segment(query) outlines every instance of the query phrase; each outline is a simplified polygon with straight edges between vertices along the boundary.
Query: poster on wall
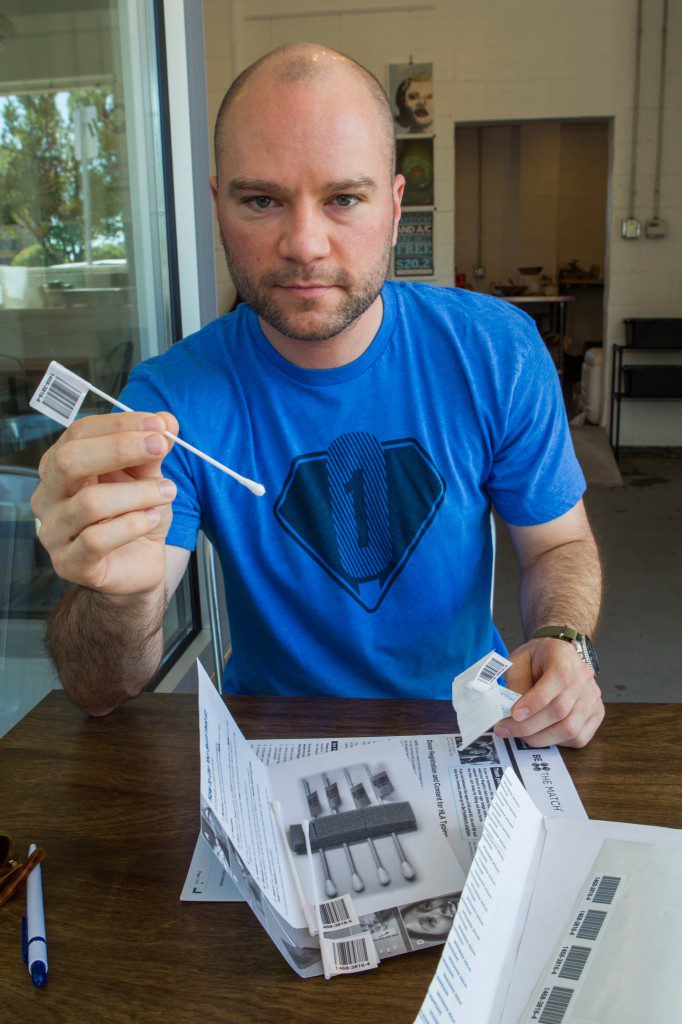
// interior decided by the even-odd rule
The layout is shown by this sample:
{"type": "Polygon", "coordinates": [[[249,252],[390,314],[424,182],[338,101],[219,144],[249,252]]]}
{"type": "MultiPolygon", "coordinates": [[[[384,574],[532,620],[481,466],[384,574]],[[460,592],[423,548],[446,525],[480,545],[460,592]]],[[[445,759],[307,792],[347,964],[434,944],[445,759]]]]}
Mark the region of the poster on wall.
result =
{"type": "Polygon", "coordinates": [[[421,277],[434,276],[433,240],[433,213],[429,211],[403,211],[399,222],[398,235],[394,256],[394,277],[421,277]]]}
{"type": "Polygon", "coordinates": [[[396,171],[405,177],[406,183],[402,199],[402,206],[434,206],[434,179],[433,138],[418,139],[412,138],[397,139],[397,162],[396,171]]]}
{"type": "Polygon", "coordinates": [[[433,110],[432,63],[422,63],[420,64],[396,64],[388,66],[388,95],[392,108],[397,135],[412,134],[428,134],[433,132],[433,110]]]}

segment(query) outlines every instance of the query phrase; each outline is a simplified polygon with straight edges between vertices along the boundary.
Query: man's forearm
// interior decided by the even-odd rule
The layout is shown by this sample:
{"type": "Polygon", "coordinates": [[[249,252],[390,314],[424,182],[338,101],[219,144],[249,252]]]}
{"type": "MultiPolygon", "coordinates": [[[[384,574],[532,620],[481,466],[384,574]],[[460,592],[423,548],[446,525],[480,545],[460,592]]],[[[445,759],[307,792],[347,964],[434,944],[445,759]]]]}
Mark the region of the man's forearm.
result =
{"type": "Polygon", "coordinates": [[[523,568],[521,586],[521,610],[526,637],[530,637],[540,627],[551,624],[561,625],[568,624],[589,635],[594,633],[598,621],[602,596],[602,573],[598,549],[592,536],[566,543],[543,553],[523,568]]]}
{"type": "Polygon", "coordinates": [[[49,619],[46,640],[47,646],[58,670],[63,687],[71,699],[90,714],[99,715],[107,713],[124,700],[137,695],[153,678],[158,668],[163,652],[162,628],[166,605],[163,588],[149,596],[111,599],[95,591],[77,586],[62,599],[49,619]]]}

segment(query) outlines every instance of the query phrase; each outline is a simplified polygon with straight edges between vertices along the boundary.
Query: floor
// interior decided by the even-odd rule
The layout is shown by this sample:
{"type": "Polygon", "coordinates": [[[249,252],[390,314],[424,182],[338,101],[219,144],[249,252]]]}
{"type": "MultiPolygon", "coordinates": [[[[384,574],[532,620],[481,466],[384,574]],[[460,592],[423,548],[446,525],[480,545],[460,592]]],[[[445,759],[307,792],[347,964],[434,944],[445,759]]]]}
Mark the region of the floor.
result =
{"type": "MultiPolygon", "coordinates": [[[[622,450],[619,474],[602,430],[588,426],[574,431],[575,446],[589,485],[585,504],[602,553],[605,575],[605,595],[602,619],[594,641],[601,667],[600,684],[607,701],[682,701],[681,632],[679,619],[682,573],[682,449],[673,449],[667,454],[622,450]]],[[[505,527],[499,527],[496,572],[495,618],[507,645],[512,648],[523,639],[517,600],[519,573],[505,527]]]]}

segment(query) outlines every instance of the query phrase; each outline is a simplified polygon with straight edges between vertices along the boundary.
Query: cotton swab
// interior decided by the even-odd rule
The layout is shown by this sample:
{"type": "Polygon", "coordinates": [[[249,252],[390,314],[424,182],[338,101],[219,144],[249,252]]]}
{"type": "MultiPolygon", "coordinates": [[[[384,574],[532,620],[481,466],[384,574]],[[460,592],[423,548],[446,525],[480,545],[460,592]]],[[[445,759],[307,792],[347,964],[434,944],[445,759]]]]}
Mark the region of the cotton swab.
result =
{"type": "MultiPolygon", "coordinates": [[[[126,412],[135,412],[131,408],[110,396],[57,362],[52,361],[38,388],[29,403],[31,407],[55,420],[65,426],[69,426],[74,420],[87,393],[91,391],[112,405],[126,412]]],[[[234,479],[256,496],[264,496],[265,486],[239,474],[166,429],[162,434],[234,479]]]]}

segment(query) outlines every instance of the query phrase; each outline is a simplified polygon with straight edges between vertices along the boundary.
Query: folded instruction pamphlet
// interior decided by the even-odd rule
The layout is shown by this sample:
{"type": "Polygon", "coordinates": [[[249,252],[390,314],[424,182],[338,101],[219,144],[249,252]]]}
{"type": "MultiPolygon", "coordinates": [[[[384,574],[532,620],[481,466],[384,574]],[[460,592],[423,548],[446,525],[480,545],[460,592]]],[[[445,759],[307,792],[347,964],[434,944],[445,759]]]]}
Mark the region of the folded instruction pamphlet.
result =
{"type": "Polygon", "coordinates": [[[520,740],[504,741],[488,733],[464,750],[459,734],[390,738],[354,738],[246,741],[202,667],[198,663],[201,748],[201,832],[181,899],[191,900],[246,900],[288,963],[303,977],[325,973],[316,918],[315,884],[324,933],[337,924],[334,953],[343,973],[372,966],[381,959],[445,942],[489,806],[506,767],[512,765],[540,808],[549,816],[582,816],[586,815],[557,748],[535,750],[520,740]],[[316,847],[308,858],[301,825],[309,820],[316,847]],[[332,832],[316,838],[315,827],[332,832]],[[281,827],[273,807],[280,804],[281,827]]]}
{"type": "Polygon", "coordinates": [[[494,797],[441,960],[415,1024],[642,1024],[646,1022],[682,1020],[679,952],[682,947],[682,830],[610,822],[548,818],[539,811],[511,769],[507,769],[494,797]]]}

